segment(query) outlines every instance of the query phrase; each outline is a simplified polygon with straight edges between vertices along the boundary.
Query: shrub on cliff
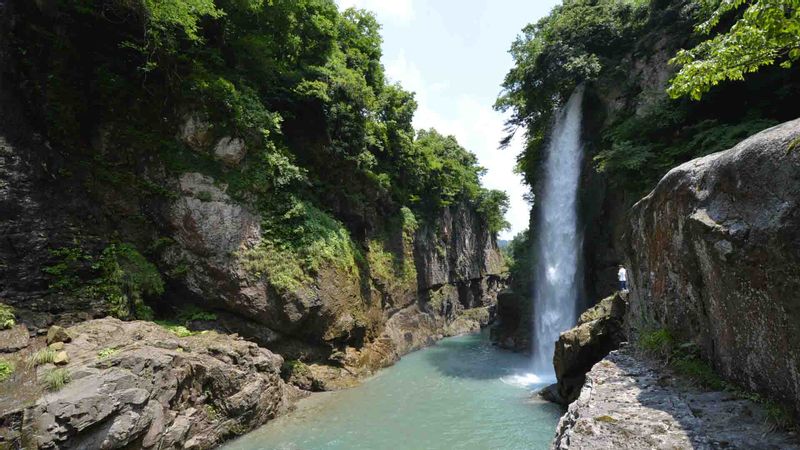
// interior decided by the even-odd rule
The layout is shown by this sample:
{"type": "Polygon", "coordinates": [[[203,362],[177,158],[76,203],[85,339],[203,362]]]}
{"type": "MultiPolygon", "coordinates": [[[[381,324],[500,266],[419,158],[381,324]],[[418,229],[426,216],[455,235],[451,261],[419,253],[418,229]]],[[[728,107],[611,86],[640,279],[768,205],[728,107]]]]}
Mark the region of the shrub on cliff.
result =
{"type": "Polygon", "coordinates": [[[747,74],[755,72],[766,66],[780,62],[781,67],[788,68],[800,58],[800,4],[795,0],[742,0],[732,1],[706,0],[701,3],[710,10],[709,17],[696,27],[697,32],[711,36],[729,16],[737,15],[736,22],[725,31],[712,36],[691,49],[681,50],[671,62],[681,66],[680,70],[672,80],[668,93],[674,97],[689,96],[697,101],[714,86],[724,81],[743,80],[747,74]]]}
{"type": "Polygon", "coordinates": [[[150,296],[157,297],[164,293],[164,283],[157,268],[131,245],[124,243],[114,243],[105,247],[99,255],[94,255],[77,246],[54,249],[52,253],[57,262],[42,269],[52,278],[51,290],[74,296],[104,299],[110,314],[119,318],[133,318],[152,319],[152,310],[144,304],[144,298],[150,296]]]}
{"type": "Polygon", "coordinates": [[[14,309],[10,306],[0,303],[0,330],[5,329],[9,329],[14,327],[16,323],[16,318],[14,313],[14,309]]]}

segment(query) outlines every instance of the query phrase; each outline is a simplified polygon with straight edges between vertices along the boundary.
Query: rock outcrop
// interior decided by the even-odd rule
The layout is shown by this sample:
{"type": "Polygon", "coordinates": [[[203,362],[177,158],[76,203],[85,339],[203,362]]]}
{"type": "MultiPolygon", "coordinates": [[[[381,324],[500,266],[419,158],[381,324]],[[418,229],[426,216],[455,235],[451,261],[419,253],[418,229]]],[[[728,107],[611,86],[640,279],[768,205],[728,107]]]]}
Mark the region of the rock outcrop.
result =
{"type": "Polygon", "coordinates": [[[760,449],[791,450],[800,448],[796,435],[772,432],[764,406],[738,397],[729,392],[704,391],[691,386],[665,372],[664,368],[635,357],[628,348],[613,352],[591,369],[578,399],[572,403],[558,424],[556,435],[551,448],[555,450],[692,449],[701,450],[724,449],[760,449]]]}
{"type": "Polygon", "coordinates": [[[568,404],[572,402],[577,398],[584,383],[586,374],[592,367],[596,363],[605,357],[610,352],[618,348],[625,339],[623,324],[626,308],[626,302],[622,295],[618,293],[603,300],[595,306],[581,314],[577,325],[573,328],[562,333],[556,343],[553,360],[557,381],[557,394],[555,398],[559,403],[568,404]]]}
{"type": "Polygon", "coordinates": [[[797,145],[800,134],[800,119],[766,130],[744,141],[732,149],[694,160],[671,170],[651,193],[632,209],[626,251],[631,281],[630,311],[627,322],[633,334],[664,327],[680,341],[696,343],[722,376],[800,410],[800,237],[800,152],[797,145]]]}
{"type": "MultiPolygon", "coordinates": [[[[67,330],[73,338],[61,352],[69,355],[69,361],[63,366],[69,382],[58,390],[43,393],[30,404],[30,399],[18,398],[4,399],[0,414],[0,424],[15,424],[0,439],[13,447],[25,443],[51,449],[116,448],[212,448],[225,439],[249,431],[286,410],[297,391],[283,382],[280,375],[283,358],[250,342],[213,332],[180,338],[158,325],[147,322],[125,322],[109,318],[82,323],[67,330]]],[[[23,384],[39,384],[54,368],[45,364],[29,375],[39,379],[14,381],[23,384]]]]}

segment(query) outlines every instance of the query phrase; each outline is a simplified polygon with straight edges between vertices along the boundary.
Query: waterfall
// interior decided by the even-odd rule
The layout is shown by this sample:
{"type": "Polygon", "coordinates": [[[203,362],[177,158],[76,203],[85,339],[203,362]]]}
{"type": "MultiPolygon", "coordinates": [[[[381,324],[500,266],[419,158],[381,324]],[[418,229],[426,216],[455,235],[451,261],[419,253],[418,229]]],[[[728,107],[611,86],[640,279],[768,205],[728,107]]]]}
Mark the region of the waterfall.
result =
{"type": "Polygon", "coordinates": [[[552,377],[553,371],[552,360],[555,342],[561,332],[574,325],[576,304],[580,292],[579,285],[582,279],[580,254],[581,240],[578,230],[576,201],[582,158],[581,132],[583,87],[578,87],[558,115],[545,155],[544,177],[540,195],[537,199],[539,206],[535,245],[533,343],[533,369],[536,374],[552,377]]]}

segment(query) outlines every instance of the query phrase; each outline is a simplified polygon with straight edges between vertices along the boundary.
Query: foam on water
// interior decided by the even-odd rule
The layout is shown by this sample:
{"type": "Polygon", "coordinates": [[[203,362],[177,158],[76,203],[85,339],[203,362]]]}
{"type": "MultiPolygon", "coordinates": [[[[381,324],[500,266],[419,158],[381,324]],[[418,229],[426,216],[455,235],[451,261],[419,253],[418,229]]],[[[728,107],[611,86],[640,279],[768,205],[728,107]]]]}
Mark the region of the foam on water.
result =
{"type": "Polygon", "coordinates": [[[502,377],[501,381],[509,385],[524,388],[531,389],[555,382],[555,378],[543,377],[533,373],[525,373],[523,374],[518,374],[502,377]]]}

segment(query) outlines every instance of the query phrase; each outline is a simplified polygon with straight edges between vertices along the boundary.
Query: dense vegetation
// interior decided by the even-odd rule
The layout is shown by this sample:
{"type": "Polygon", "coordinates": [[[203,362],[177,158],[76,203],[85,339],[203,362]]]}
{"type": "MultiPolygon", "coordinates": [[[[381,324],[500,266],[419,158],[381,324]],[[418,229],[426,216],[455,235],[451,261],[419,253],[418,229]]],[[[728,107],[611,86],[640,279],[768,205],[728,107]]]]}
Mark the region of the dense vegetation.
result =
{"type": "MultiPolygon", "coordinates": [[[[167,199],[174,194],[146,167],[149,161],[161,161],[169,174],[196,171],[213,176],[236,200],[249,204],[262,215],[263,241],[256,249],[240,256],[254,275],[266,272],[277,289],[290,290],[307,281],[322,264],[332,264],[351,271],[364,262],[370,236],[380,236],[398,221],[375,219],[402,215],[403,206],[421,221],[429,220],[447,206],[465,201],[481,213],[493,233],[505,227],[506,194],[481,188],[478,160],[451,137],[429,130],[416,132],[411,123],[417,105],[413,94],[384,80],[379,25],[372,14],[351,8],[341,13],[332,0],[85,0],[53,3],[21,2],[11,44],[20,65],[11,71],[29,95],[28,99],[51,143],[88,175],[84,184],[94,197],[107,197],[110,186],[135,195],[167,199]],[[214,137],[230,136],[243,140],[248,152],[244,162],[233,168],[222,165],[208,152],[199,152],[174,137],[181,124],[189,117],[208,124],[214,137]]],[[[49,268],[56,290],[77,290],[75,276],[95,294],[106,297],[122,317],[136,309],[142,296],[164,291],[157,278],[137,279],[145,266],[136,258],[154,243],[110,243],[111,253],[83,254],[81,248],[55,249],[60,260],[49,268]],[[123,255],[130,264],[119,263],[123,255]]],[[[66,169],[57,175],[66,178],[76,175],[66,169]]]]}
{"type": "MultiPolygon", "coordinates": [[[[534,185],[540,153],[554,114],[578,84],[588,84],[589,96],[618,95],[625,104],[617,110],[589,111],[597,123],[594,135],[601,137],[590,143],[596,169],[606,173],[611,182],[637,198],[648,191],[667,170],[686,160],[728,148],[742,139],[767,127],[800,115],[800,85],[797,68],[768,68],[748,78],[746,82],[712,87],[723,78],[738,78],[719,61],[713,65],[697,58],[714,57],[713,52],[734,52],[731,48],[723,50],[720,45],[737,41],[742,25],[755,15],[751,10],[779,3],[790,9],[789,2],[722,2],[699,0],[567,0],[547,17],[525,28],[510,50],[517,64],[507,75],[496,108],[512,112],[508,125],[511,133],[522,127],[526,133],[528,147],[520,157],[519,169],[530,185],[534,185]],[[660,40],[666,40],[669,59],[678,54],[673,63],[686,64],[672,85],[673,93],[696,89],[708,91],[701,102],[670,98],[664,86],[647,85],[647,76],[635,64],[657,51],[660,40]],[[704,32],[713,26],[713,37],[691,33],[697,23],[704,32]],[[695,49],[678,53],[682,46],[695,49]],[[698,69],[707,72],[705,78],[698,75],[698,69]],[[736,23],[736,13],[745,18],[736,23]]],[[[781,19],[771,16],[770,29],[796,20],[797,9],[793,8],[781,19]]],[[[779,45],[788,49],[793,45],[783,39],[779,45]]],[[[756,14],[759,20],[768,20],[765,16],[756,14]]]]}
{"type": "Polygon", "coordinates": [[[746,6],[737,20],[726,32],[719,33],[690,50],[680,50],[672,63],[683,65],[673,81],[668,93],[674,97],[688,95],[697,100],[712,87],[725,80],[743,80],[746,74],[758,71],[761,67],[780,62],[782,67],[789,68],[800,56],[800,3],[796,0],[713,1],[707,0],[701,5],[711,10],[709,18],[696,27],[698,32],[707,35],[712,33],[726,17],[736,13],[746,6]]]}

